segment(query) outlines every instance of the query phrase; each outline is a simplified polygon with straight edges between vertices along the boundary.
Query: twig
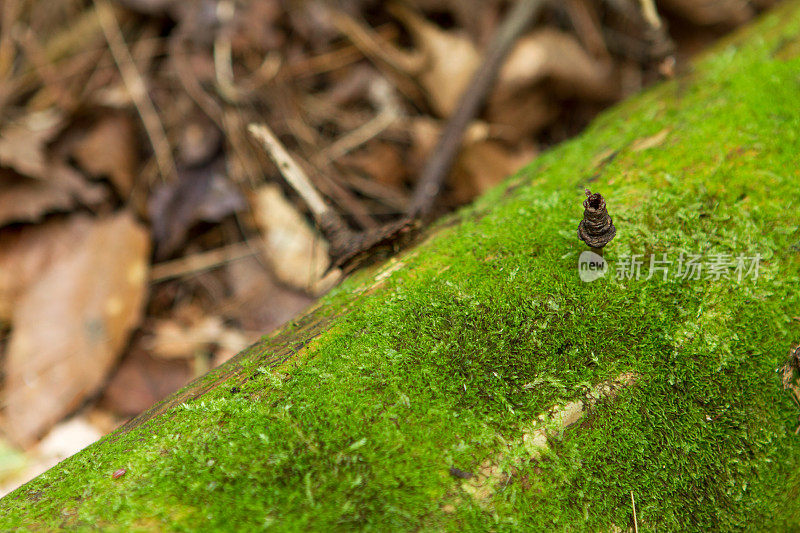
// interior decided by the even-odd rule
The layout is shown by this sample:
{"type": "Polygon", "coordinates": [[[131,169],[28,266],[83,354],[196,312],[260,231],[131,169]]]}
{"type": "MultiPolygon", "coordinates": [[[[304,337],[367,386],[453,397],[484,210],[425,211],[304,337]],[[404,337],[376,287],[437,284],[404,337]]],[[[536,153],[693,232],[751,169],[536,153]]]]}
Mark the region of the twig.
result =
{"type": "Polygon", "coordinates": [[[266,124],[251,123],[248,127],[249,133],[260,142],[281,173],[288,182],[307,204],[320,228],[326,236],[331,244],[331,249],[336,248],[339,244],[352,237],[353,233],[338,214],[325,201],[302,169],[294,160],[282,144],[266,124]]]}
{"type": "Polygon", "coordinates": [[[633,491],[631,491],[631,495],[633,514],[635,533],[638,533],[638,523],[637,518],[636,509],[633,491]]]}
{"type": "Polygon", "coordinates": [[[451,168],[460,148],[464,131],[477,114],[493,85],[505,58],[513,45],[534,18],[544,3],[544,0],[518,0],[514,6],[508,13],[491,41],[480,66],[473,76],[467,90],[462,96],[455,111],[448,121],[433,154],[427,162],[419,178],[408,212],[409,217],[421,217],[428,213],[440,191],[443,182],[451,168]]]}
{"type": "Polygon", "coordinates": [[[265,124],[250,124],[247,129],[263,146],[276,165],[283,176],[308,205],[320,229],[330,243],[329,254],[331,261],[330,269],[340,267],[346,271],[367,258],[373,250],[385,244],[396,244],[405,235],[409,235],[413,227],[412,221],[406,217],[382,226],[358,232],[352,231],[338,214],[323,199],[304,172],[291,157],[280,142],[265,124]]]}
{"type": "Polygon", "coordinates": [[[328,146],[312,159],[313,164],[320,166],[326,165],[345,155],[378,135],[393,124],[401,115],[401,106],[389,83],[384,78],[378,78],[373,84],[370,92],[373,100],[379,109],[378,113],[375,117],[349,133],[341,137],[328,146]]]}
{"type": "Polygon", "coordinates": [[[662,23],[653,0],[639,0],[640,5],[643,17],[652,28],[656,30],[660,30],[662,26],[662,23]]]}
{"type": "Polygon", "coordinates": [[[566,11],[570,18],[576,31],[576,35],[582,42],[585,48],[593,54],[597,58],[604,60],[609,60],[610,55],[604,40],[599,17],[596,8],[596,4],[590,0],[568,0],[565,4],[566,11]]]}
{"type": "Polygon", "coordinates": [[[150,271],[150,281],[156,283],[209,270],[230,262],[258,254],[258,250],[252,247],[246,242],[240,242],[231,245],[166,262],[155,264],[150,271]]]}
{"type": "Polygon", "coordinates": [[[267,125],[253,123],[248,126],[248,132],[261,142],[268,154],[273,160],[283,176],[308,205],[315,217],[327,217],[332,210],[315,188],[308,177],[291,156],[267,125]]]}
{"type": "Polygon", "coordinates": [[[154,151],[154,155],[162,177],[173,177],[177,175],[176,167],[165,131],[154,106],[148,95],[146,85],[135,63],[125,42],[124,37],[108,0],[94,0],[95,10],[104,35],[109,45],[109,48],[122,76],[123,82],[128,91],[141,118],[154,151]]]}

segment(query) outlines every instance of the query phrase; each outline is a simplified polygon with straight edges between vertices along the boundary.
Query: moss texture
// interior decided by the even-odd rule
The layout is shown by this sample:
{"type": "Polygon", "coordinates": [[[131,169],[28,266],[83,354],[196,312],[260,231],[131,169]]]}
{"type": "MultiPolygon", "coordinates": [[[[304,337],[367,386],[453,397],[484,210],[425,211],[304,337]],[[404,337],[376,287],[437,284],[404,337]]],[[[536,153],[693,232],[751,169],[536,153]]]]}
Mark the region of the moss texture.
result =
{"type": "Polygon", "coordinates": [[[690,75],[659,86],[601,116],[581,137],[556,148],[451,220],[435,226],[423,242],[381,266],[356,273],[300,321],[260,343],[129,426],[82,451],[0,501],[0,528],[103,528],[125,530],[421,530],[626,530],[633,527],[631,493],[635,496],[640,530],[800,529],[800,443],[796,434],[799,410],[777,373],[800,334],[800,231],[799,157],[800,138],[800,4],[792,1],[696,63],[690,75]],[[616,279],[614,267],[630,254],[666,254],[675,261],[680,253],[762,256],[758,280],[616,279]],[[604,194],[619,234],[604,250],[613,270],[602,280],[583,284],[577,274],[578,254],[585,249],[576,236],[585,185],[604,194]],[[568,428],[540,420],[538,415],[577,400],[585,412],[568,428]],[[535,425],[548,424],[547,446],[532,452],[526,440],[535,425]],[[622,377],[631,377],[611,394],[597,396],[598,385],[622,377]],[[479,475],[469,481],[458,477],[459,470],[479,475]]]}

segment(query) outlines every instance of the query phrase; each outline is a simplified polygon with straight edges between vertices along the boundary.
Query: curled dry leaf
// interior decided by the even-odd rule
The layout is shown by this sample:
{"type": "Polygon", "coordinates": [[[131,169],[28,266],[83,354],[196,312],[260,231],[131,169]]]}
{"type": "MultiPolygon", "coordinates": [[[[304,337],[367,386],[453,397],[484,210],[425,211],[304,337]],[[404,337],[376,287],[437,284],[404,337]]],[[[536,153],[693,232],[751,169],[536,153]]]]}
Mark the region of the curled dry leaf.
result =
{"type": "Polygon", "coordinates": [[[7,169],[0,169],[0,226],[15,222],[36,222],[45,214],[51,212],[66,211],[73,207],[75,202],[69,191],[42,180],[27,178],[7,169]]]}
{"type": "Polygon", "coordinates": [[[5,415],[9,436],[20,444],[30,443],[99,388],[127,340],[130,331],[138,324],[146,290],[149,243],[147,233],[127,212],[99,220],[75,217],[63,223],[70,227],[58,229],[68,236],[69,249],[55,257],[17,297],[11,318],[12,330],[6,356],[5,415]]]}
{"type": "Polygon", "coordinates": [[[617,94],[610,66],[591,57],[582,47],[573,35],[550,28],[545,28],[531,33],[521,38],[509,55],[500,72],[498,85],[500,93],[514,92],[531,86],[545,79],[551,82],[557,92],[557,96],[569,97],[574,96],[591,99],[613,99],[617,94]]]}
{"type": "MultiPolygon", "coordinates": [[[[28,450],[23,456],[24,462],[18,470],[9,476],[3,476],[3,467],[0,463],[0,497],[40,474],[99,439],[103,433],[84,416],[78,416],[57,424],[33,449],[28,450]]],[[[3,442],[0,440],[0,461],[4,450],[3,442]]]]}
{"type": "MultiPolygon", "coordinates": [[[[532,148],[512,150],[502,143],[491,138],[489,129],[484,122],[474,121],[465,133],[461,149],[448,179],[448,183],[452,191],[452,201],[457,204],[467,203],[504,179],[534,157],[537,151],[532,148]]],[[[412,150],[411,155],[412,166],[421,166],[428,157],[438,138],[441,125],[430,119],[418,118],[411,123],[412,150]]]]}
{"type": "Polygon", "coordinates": [[[231,262],[225,266],[225,275],[232,292],[231,296],[222,306],[225,315],[234,319],[244,330],[257,331],[263,334],[270,332],[289,320],[311,304],[314,300],[304,293],[277,283],[271,274],[256,257],[252,256],[231,262]]]}
{"type": "Polygon", "coordinates": [[[407,169],[400,150],[396,145],[383,141],[373,140],[357,151],[340,158],[340,162],[353,171],[359,172],[381,184],[399,189],[403,186],[407,173],[407,169]]]}
{"type": "Polygon", "coordinates": [[[277,185],[268,184],[258,189],[253,198],[253,210],[256,221],[263,236],[265,255],[278,279],[289,286],[304,290],[311,290],[315,283],[321,279],[329,264],[328,243],[307,223],[305,219],[285,197],[277,185]]]}

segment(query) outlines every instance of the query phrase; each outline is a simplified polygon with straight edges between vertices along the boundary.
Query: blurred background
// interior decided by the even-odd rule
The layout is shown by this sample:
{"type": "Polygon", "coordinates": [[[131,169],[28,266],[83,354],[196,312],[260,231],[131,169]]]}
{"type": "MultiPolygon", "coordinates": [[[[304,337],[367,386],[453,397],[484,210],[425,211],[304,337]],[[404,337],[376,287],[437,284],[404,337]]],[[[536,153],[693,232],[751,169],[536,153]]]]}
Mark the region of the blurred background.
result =
{"type": "MultiPolygon", "coordinates": [[[[328,246],[305,205],[246,131],[251,122],[268,124],[324,197],[354,230],[370,230],[399,219],[408,207],[417,178],[509,7],[504,0],[340,0],[1,0],[0,5],[0,496],[90,443],[295,316],[338,281],[342,274],[328,268],[328,246]]],[[[440,215],[468,202],[549,147],[579,133],[601,109],[689,66],[686,60],[773,3],[766,0],[565,0],[546,4],[512,50],[478,118],[466,130],[458,157],[433,208],[440,215]]]]}

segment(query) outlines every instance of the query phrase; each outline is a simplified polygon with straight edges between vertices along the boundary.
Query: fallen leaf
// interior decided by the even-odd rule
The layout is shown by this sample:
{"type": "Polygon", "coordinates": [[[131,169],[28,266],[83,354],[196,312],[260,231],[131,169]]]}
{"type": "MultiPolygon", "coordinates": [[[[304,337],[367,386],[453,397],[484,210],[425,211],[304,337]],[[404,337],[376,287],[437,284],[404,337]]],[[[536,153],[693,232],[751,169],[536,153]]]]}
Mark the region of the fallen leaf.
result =
{"type": "Polygon", "coordinates": [[[73,207],[75,202],[69,192],[44,181],[25,177],[6,169],[0,169],[0,226],[15,222],[35,222],[41,219],[47,213],[62,211],[67,211],[73,207]]]}
{"type": "Polygon", "coordinates": [[[71,253],[74,243],[80,240],[89,227],[88,217],[75,217],[69,224],[61,220],[53,220],[40,225],[6,228],[0,231],[0,321],[10,321],[18,300],[32,284],[42,276],[45,271],[71,253]]]}
{"type": "Polygon", "coordinates": [[[659,4],[664,9],[682,16],[695,24],[707,26],[716,25],[738,26],[751,19],[754,15],[754,11],[748,0],[659,0],[659,4]]]}
{"type": "Polygon", "coordinates": [[[74,409],[88,396],[95,393],[104,381],[133,328],[138,324],[146,290],[149,245],[147,233],[127,212],[97,220],[75,216],[66,223],[80,227],[81,237],[69,242],[70,251],[54,262],[17,297],[11,319],[12,328],[6,356],[5,415],[9,437],[22,445],[32,442],[62,417],[74,409]]]}
{"type": "Polygon", "coordinates": [[[177,251],[183,244],[190,229],[201,222],[218,222],[224,218],[246,207],[243,197],[223,172],[224,163],[220,159],[216,163],[196,169],[179,169],[179,178],[175,181],[165,184],[156,190],[150,200],[149,211],[152,222],[152,230],[156,248],[156,257],[162,259],[177,251]]]}
{"type": "MultiPolygon", "coordinates": [[[[8,479],[0,480],[0,497],[41,474],[65,459],[73,455],[99,439],[103,434],[84,416],[77,416],[56,425],[42,440],[39,444],[25,453],[24,457],[24,467],[8,479]]],[[[0,440],[0,454],[3,454],[3,444],[0,440]]]]}
{"type": "Polygon", "coordinates": [[[535,152],[527,151],[517,155],[497,141],[483,140],[464,146],[461,151],[449,179],[453,189],[454,198],[457,203],[467,203],[494,186],[498,184],[534,157],[535,152]]]}
{"type": "Polygon", "coordinates": [[[189,167],[199,166],[211,161],[219,152],[222,144],[222,134],[216,125],[207,118],[198,116],[187,120],[181,131],[177,147],[177,158],[180,164],[189,167]]]}
{"type": "Polygon", "coordinates": [[[407,73],[416,78],[425,91],[431,106],[437,115],[444,117],[449,116],[454,110],[461,96],[469,84],[473,74],[481,64],[481,54],[468,36],[459,34],[453,31],[446,31],[428,21],[412,10],[400,4],[391,4],[390,9],[405,25],[412,37],[422,60],[418,61],[419,68],[407,73]]]}
{"type": "Polygon", "coordinates": [[[278,279],[289,286],[308,291],[321,278],[329,265],[328,244],[306,221],[305,219],[284,196],[278,186],[270,184],[257,189],[253,197],[253,211],[256,222],[263,236],[265,255],[278,279]]]}
{"type": "Polygon", "coordinates": [[[486,115],[490,123],[504,127],[505,138],[520,139],[538,131],[557,117],[561,106],[555,104],[558,100],[577,97],[590,101],[611,101],[619,95],[619,87],[610,64],[591,57],[581,46],[574,36],[554,29],[544,28],[522,37],[517,43],[501,69],[497,84],[488,101],[486,115]]]}
{"type": "Polygon", "coordinates": [[[403,185],[408,172],[401,153],[397,146],[383,141],[373,141],[354,153],[345,155],[340,159],[340,163],[355,171],[359,171],[368,177],[384,185],[400,189],[403,185]]]}
{"type": "Polygon", "coordinates": [[[145,338],[137,335],[137,339],[110,378],[104,389],[100,404],[105,408],[125,417],[135,416],[186,384],[193,377],[190,361],[176,359],[168,360],[153,357],[144,346],[145,338]]]}
{"type": "Polygon", "coordinates": [[[47,158],[45,152],[46,144],[56,136],[63,126],[63,120],[60,112],[53,110],[48,110],[29,114],[19,121],[10,123],[0,130],[0,166],[11,168],[26,176],[42,179],[47,178],[47,158]]]}
{"type": "Polygon", "coordinates": [[[588,54],[573,35],[550,28],[542,28],[522,37],[511,51],[500,72],[498,80],[499,93],[515,92],[523,88],[527,88],[545,79],[555,86],[558,96],[564,97],[579,96],[592,100],[605,99],[612,99],[617,95],[609,63],[599,61],[588,54]]]}
{"type": "Polygon", "coordinates": [[[136,129],[132,120],[126,113],[113,113],[104,116],[83,139],[79,141],[75,147],[73,154],[79,166],[92,176],[97,178],[107,176],[121,197],[126,197],[130,194],[134,181],[139,149],[137,139],[136,129]]]}
{"type": "Polygon", "coordinates": [[[249,343],[245,336],[238,330],[225,326],[221,316],[204,316],[192,324],[182,325],[173,320],[160,320],[155,324],[154,333],[148,340],[146,345],[154,356],[166,359],[192,358],[199,352],[210,352],[215,345],[235,353],[245,348],[249,343]]]}
{"type": "Polygon", "coordinates": [[[306,294],[298,290],[283,286],[275,281],[271,272],[253,256],[226,264],[225,272],[232,294],[220,307],[220,312],[233,319],[245,330],[267,334],[294,317],[314,301],[306,294]]]}

